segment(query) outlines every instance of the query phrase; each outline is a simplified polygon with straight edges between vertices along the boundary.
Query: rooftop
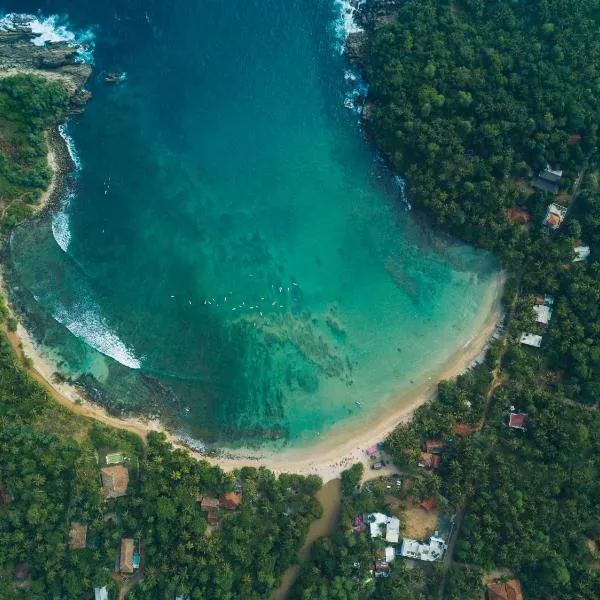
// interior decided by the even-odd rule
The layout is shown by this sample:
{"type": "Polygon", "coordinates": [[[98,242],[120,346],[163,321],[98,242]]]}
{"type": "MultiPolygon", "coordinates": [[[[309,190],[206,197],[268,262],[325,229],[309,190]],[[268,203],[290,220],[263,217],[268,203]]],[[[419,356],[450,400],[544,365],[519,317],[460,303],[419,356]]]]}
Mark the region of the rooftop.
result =
{"type": "Polygon", "coordinates": [[[580,245],[576,245],[574,249],[575,255],[576,255],[572,262],[580,262],[584,261],[590,256],[591,250],[589,246],[580,245]]]}
{"type": "Polygon", "coordinates": [[[437,507],[437,499],[436,497],[432,497],[427,499],[426,499],[421,502],[420,505],[424,510],[429,511],[437,507]]]}
{"type": "Polygon", "coordinates": [[[528,414],[524,413],[517,413],[511,412],[509,419],[509,427],[516,429],[524,430],[527,424],[528,420],[528,414]]]}
{"type": "Polygon", "coordinates": [[[547,325],[551,318],[553,312],[551,308],[545,305],[535,305],[533,308],[536,315],[536,322],[543,325],[547,325]]]}
{"type": "Polygon", "coordinates": [[[452,431],[455,435],[463,437],[467,437],[478,431],[479,427],[476,425],[472,425],[461,423],[457,423],[452,426],[452,431]]]}
{"type": "Polygon", "coordinates": [[[128,574],[133,573],[134,569],[133,559],[134,549],[134,543],[133,539],[129,538],[122,538],[121,541],[120,552],[120,556],[119,567],[120,573],[128,574]]]}
{"type": "Polygon", "coordinates": [[[104,493],[107,498],[115,498],[123,496],[126,494],[129,480],[128,469],[121,465],[113,465],[115,466],[104,467],[101,471],[102,484],[104,489],[104,493]]]}
{"type": "Polygon", "coordinates": [[[401,556],[431,562],[441,560],[447,547],[446,542],[441,538],[433,536],[426,542],[419,541],[407,538],[403,538],[401,549],[401,556]]]}
{"type": "Polygon", "coordinates": [[[85,549],[86,547],[87,525],[81,523],[73,522],[70,527],[69,538],[69,548],[73,550],[78,549],[85,549]]]}
{"type": "Polygon", "coordinates": [[[567,207],[561,205],[556,203],[553,203],[548,206],[545,218],[544,219],[544,224],[549,225],[551,228],[556,229],[558,228],[564,219],[567,213],[567,207]]]}
{"type": "Polygon", "coordinates": [[[543,191],[545,191],[554,195],[558,195],[559,191],[559,186],[555,183],[546,180],[538,177],[532,181],[532,186],[543,191]]]}
{"type": "Polygon", "coordinates": [[[503,584],[495,583],[487,585],[488,593],[488,600],[524,600],[524,598],[519,580],[517,579],[513,579],[503,584]]]}
{"type": "Polygon", "coordinates": [[[522,333],[519,339],[520,343],[526,345],[537,348],[541,347],[542,340],[542,336],[535,334],[526,333],[522,333]]]}
{"type": "Polygon", "coordinates": [[[219,507],[229,510],[237,510],[242,502],[241,494],[236,493],[231,491],[226,493],[219,498],[219,507]]]}
{"type": "Polygon", "coordinates": [[[100,588],[98,587],[94,588],[94,600],[108,600],[108,591],[105,585],[104,587],[100,588]]]}

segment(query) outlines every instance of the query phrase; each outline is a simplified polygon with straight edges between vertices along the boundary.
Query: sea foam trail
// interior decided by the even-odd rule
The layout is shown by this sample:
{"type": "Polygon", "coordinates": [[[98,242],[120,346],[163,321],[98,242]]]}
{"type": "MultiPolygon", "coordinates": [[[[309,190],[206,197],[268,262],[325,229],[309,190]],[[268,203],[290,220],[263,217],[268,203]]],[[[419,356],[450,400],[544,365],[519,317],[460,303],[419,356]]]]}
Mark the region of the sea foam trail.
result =
{"type": "MultiPolygon", "coordinates": [[[[62,309],[54,313],[54,318],[68,329],[73,335],[84,340],[87,344],[118,362],[132,369],[139,369],[141,364],[134,354],[110,328],[105,318],[101,316],[100,308],[94,305],[86,308],[77,307],[72,312],[62,309]]],[[[71,29],[67,20],[54,15],[45,18],[40,15],[10,13],[0,18],[0,32],[20,27],[29,27],[35,36],[32,40],[33,45],[42,46],[49,42],[64,42],[76,49],[79,61],[93,64],[93,58],[95,34],[91,28],[84,31],[71,29]]],[[[53,217],[52,229],[55,240],[64,252],[68,252],[71,240],[70,219],[67,211],[75,193],[74,184],[70,183],[60,209],[53,217]]],[[[67,124],[59,126],[60,134],[64,140],[77,174],[81,171],[82,165],[73,140],[68,131],[67,124]]]]}
{"type": "Polygon", "coordinates": [[[77,50],[78,61],[93,64],[93,56],[95,44],[95,34],[93,29],[81,30],[71,29],[67,19],[54,15],[46,17],[29,14],[9,13],[0,18],[0,31],[12,30],[16,27],[29,27],[35,36],[31,41],[34,45],[42,46],[48,42],[65,42],[77,50]]]}
{"type": "Polygon", "coordinates": [[[105,318],[100,315],[99,306],[83,307],[78,306],[71,311],[64,309],[56,311],[53,317],[73,334],[101,353],[110,357],[119,363],[132,369],[141,369],[141,363],[136,357],[132,349],[126,346],[122,341],[111,329],[105,318]]]}
{"type": "Polygon", "coordinates": [[[353,33],[358,33],[364,30],[356,23],[356,16],[361,7],[365,4],[365,0],[335,0],[335,8],[339,11],[339,15],[335,22],[335,30],[337,41],[337,48],[340,53],[345,52],[346,42],[349,35],[353,33]]]}
{"type": "MultiPolygon", "coordinates": [[[[71,240],[70,219],[68,212],[72,199],[75,197],[75,182],[68,182],[66,193],[62,200],[60,210],[53,215],[52,222],[52,230],[55,241],[64,252],[68,253],[71,240]]],[[[82,169],[81,160],[77,152],[73,139],[70,135],[66,124],[61,124],[58,129],[61,136],[65,142],[70,157],[75,167],[76,177],[82,169]]]]}

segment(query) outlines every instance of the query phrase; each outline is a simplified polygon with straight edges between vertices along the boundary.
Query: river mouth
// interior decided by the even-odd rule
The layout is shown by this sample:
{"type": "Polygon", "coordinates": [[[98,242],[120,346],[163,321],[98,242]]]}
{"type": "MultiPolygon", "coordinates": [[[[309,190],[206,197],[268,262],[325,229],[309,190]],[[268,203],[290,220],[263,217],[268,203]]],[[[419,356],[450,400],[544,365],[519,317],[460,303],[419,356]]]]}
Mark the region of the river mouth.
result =
{"type": "Polygon", "coordinates": [[[97,23],[95,59],[97,74],[118,67],[129,75],[123,85],[107,87],[99,74],[91,84],[95,99],[85,114],[67,125],[80,166],[73,178],[69,199],[58,213],[16,230],[11,243],[12,286],[43,349],[63,374],[84,383],[97,401],[116,409],[158,415],[171,427],[203,446],[285,446],[311,443],[339,423],[387,409],[401,391],[419,383],[474,338],[492,304],[488,293],[497,276],[494,258],[433,232],[408,211],[397,182],[363,138],[354,111],[343,104],[353,86],[335,31],[339,16],[335,2],[230,2],[226,7],[184,7],[125,12],[115,0],[105,15],[66,0],[59,7],[81,26],[97,23]]]}

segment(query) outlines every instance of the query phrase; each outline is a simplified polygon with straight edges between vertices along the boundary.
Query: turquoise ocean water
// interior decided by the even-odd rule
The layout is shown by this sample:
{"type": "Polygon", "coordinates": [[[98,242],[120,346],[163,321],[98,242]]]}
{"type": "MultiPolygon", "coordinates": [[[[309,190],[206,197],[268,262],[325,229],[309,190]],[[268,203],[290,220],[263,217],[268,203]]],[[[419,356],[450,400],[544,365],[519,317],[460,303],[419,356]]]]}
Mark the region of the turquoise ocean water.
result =
{"type": "Polygon", "coordinates": [[[63,374],[84,380],[100,402],[153,414],[159,412],[173,427],[206,444],[306,443],[340,421],[382,411],[398,394],[419,384],[473,336],[492,300],[486,293],[496,275],[496,264],[488,255],[442,237],[414,218],[401,194],[401,182],[388,172],[360,131],[352,93],[359,86],[339,50],[343,42],[342,7],[333,0],[176,0],[36,1],[0,2],[5,11],[36,13],[43,29],[63,25],[82,39],[94,40],[95,75],[89,86],[95,97],[84,116],[71,119],[66,128],[77,164],[61,212],[15,231],[10,245],[16,288],[45,354],[57,361],[63,374]],[[127,73],[126,82],[114,88],[103,83],[103,72],[117,69],[127,73]]]}

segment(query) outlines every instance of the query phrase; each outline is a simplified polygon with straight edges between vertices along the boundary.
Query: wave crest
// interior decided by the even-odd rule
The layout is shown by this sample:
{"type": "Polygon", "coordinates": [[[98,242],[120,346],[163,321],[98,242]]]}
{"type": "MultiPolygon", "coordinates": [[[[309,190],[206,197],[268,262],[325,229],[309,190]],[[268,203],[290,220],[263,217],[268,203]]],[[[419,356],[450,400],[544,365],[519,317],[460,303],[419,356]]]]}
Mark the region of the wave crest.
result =
{"type": "Polygon", "coordinates": [[[81,339],[99,352],[132,369],[141,369],[141,363],[134,353],[111,329],[109,325],[96,306],[88,307],[76,306],[70,311],[65,308],[57,310],[53,315],[54,319],[67,328],[72,334],[81,339]]]}
{"type": "Polygon", "coordinates": [[[64,42],[78,51],[78,61],[94,64],[95,33],[92,28],[85,30],[78,30],[72,29],[67,19],[54,15],[46,17],[29,14],[10,13],[3,16],[0,20],[0,32],[22,27],[30,28],[35,37],[31,40],[34,45],[42,46],[49,42],[64,42]]]}

